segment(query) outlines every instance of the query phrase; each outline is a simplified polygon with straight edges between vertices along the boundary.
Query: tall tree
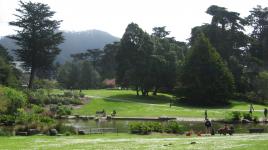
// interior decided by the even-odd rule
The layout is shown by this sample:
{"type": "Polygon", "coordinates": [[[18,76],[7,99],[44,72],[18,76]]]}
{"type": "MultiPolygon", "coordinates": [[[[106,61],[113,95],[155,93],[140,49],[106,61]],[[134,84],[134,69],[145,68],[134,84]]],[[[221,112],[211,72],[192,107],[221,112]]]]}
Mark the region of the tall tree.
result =
{"type": "Polygon", "coordinates": [[[181,76],[181,81],[184,91],[184,96],[192,102],[206,105],[217,104],[226,102],[232,93],[234,88],[234,84],[233,77],[227,66],[224,63],[218,52],[212,46],[207,38],[201,32],[198,36],[194,42],[193,46],[191,47],[191,51],[188,55],[184,64],[181,76]]]}
{"type": "Polygon", "coordinates": [[[111,79],[115,78],[116,74],[117,63],[116,62],[116,58],[115,58],[119,49],[120,43],[118,42],[114,42],[116,43],[108,44],[104,47],[103,53],[104,53],[101,59],[101,72],[100,72],[103,79],[111,79]]]}
{"type": "Polygon", "coordinates": [[[56,56],[60,53],[60,49],[57,46],[65,40],[63,39],[62,32],[57,32],[61,21],[53,20],[51,19],[55,13],[54,11],[51,11],[49,6],[41,3],[25,2],[20,1],[20,8],[16,10],[18,14],[16,14],[17,20],[9,23],[10,25],[18,27],[17,34],[13,36],[10,36],[10,38],[15,40],[19,48],[14,51],[17,56],[18,61],[22,61],[25,68],[31,71],[30,75],[28,87],[31,88],[37,70],[42,68],[46,66],[51,66],[56,56]]]}
{"type": "Polygon", "coordinates": [[[257,6],[257,7],[250,11],[250,14],[247,18],[249,25],[253,27],[253,30],[251,36],[252,40],[251,41],[250,51],[251,55],[258,58],[264,62],[266,66],[267,69],[268,67],[268,7],[262,8],[261,6],[257,6]]]}
{"type": "Polygon", "coordinates": [[[197,38],[200,32],[204,33],[211,43],[216,49],[220,54],[223,59],[227,64],[234,77],[237,92],[243,93],[248,85],[246,85],[244,73],[245,68],[248,59],[248,55],[246,49],[248,48],[249,38],[248,36],[244,34],[244,25],[246,24],[246,20],[240,17],[239,13],[230,11],[229,12],[226,8],[213,5],[207,9],[207,13],[212,16],[211,24],[206,24],[192,29],[192,34],[191,38],[190,45],[193,45],[193,41],[197,38]]]}
{"type": "Polygon", "coordinates": [[[182,43],[175,41],[175,39],[167,37],[165,37],[169,35],[169,31],[165,31],[165,27],[154,27],[156,28],[153,28],[152,38],[151,36],[153,43],[154,41],[154,51],[152,56],[151,67],[151,78],[154,90],[152,95],[156,95],[159,89],[171,91],[176,84],[177,80],[177,75],[179,67],[178,65],[180,61],[183,61],[184,57],[182,45],[181,46],[182,43]]]}
{"type": "Polygon", "coordinates": [[[149,90],[151,86],[150,79],[150,66],[151,56],[153,52],[153,43],[149,35],[141,29],[138,25],[134,23],[130,23],[127,27],[125,32],[120,42],[120,47],[116,56],[116,60],[118,65],[117,70],[116,80],[119,85],[127,87],[131,86],[135,87],[137,91],[138,96],[141,89],[142,95],[148,95],[149,90]]]}

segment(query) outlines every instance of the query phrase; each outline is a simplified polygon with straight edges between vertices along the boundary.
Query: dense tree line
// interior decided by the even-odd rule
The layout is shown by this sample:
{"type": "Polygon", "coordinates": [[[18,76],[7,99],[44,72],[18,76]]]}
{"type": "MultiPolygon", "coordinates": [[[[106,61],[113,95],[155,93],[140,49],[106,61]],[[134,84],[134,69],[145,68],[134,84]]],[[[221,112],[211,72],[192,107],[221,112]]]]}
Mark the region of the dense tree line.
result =
{"type": "Polygon", "coordinates": [[[0,46],[0,84],[13,87],[19,86],[17,85],[19,84],[18,77],[20,74],[19,70],[17,70],[12,62],[13,58],[11,57],[7,51],[8,50],[1,45],[0,46]]]}
{"type": "MultiPolygon", "coordinates": [[[[121,87],[135,89],[138,95],[148,96],[150,91],[154,96],[160,91],[172,92],[186,99],[190,102],[210,104],[227,103],[229,98],[240,98],[263,102],[268,99],[267,90],[268,75],[267,71],[268,67],[268,8],[259,6],[250,11],[250,15],[244,18],[241,17],[239,13],[230,11],[226,8],[214,5],[210,6],[206,12],[212,17],[210,23],[192,28],[191,35],[188,43],[176,41],[175,38],[169,36],[170,32],[164,27],[154,27],[152,34],[147,33],[135,23],[130,23],[127,27],[123,36],[119,42],[108,44],[102,49],[89,49],[83,53],[71,54],[72,59],[63,64],[53,64],[55,57],[59,54],[60,50],[58,46],[63,40],[62,32],[57,32],[61,21],[51,19],[55,12],[51,11],[48,5],[37,3],[28,3],[20,2],[21,9],[17,9],[18,15],[18,20],[9,24],[21,28],[16,35],[9,37],[15,40],[19,48],[15,50],[16,59],[23,62],[24,67],[30,71],[29,87],[31,87],[35,76],[42,78],[56,78],[61,85],[65,88],[74,88],[79,89],[98,88],[102,87],[102,81],[106,79],[116,79],[116,84],[121,87]],[[244,30],[250,26],[253,30],[251,34],[247,35],[244,30]]],[[[0,79],[1,84],[10,85],[14,78],[16,78],[14,68],[11,63],[11,59],[4,48],[0,46],[0,79]]]]}

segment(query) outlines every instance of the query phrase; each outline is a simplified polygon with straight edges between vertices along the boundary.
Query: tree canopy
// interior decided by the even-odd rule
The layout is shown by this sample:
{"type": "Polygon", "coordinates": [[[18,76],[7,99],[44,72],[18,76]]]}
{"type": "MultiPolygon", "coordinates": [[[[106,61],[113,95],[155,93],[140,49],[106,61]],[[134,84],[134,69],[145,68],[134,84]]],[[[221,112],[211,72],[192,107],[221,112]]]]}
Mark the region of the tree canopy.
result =
{"type": "Polygon", "coordinates": [[[227,102],[233,92],[234,88],[234,82],[233,77],[227,66],[224,63],[218,52],[216,50],[210,43],[208,39],[206,38],[204,34],[200,33],[194,42],[184,64],[181,76],[181,80],[183,91],[183,95],[191,102],[197,104],[209,105],[210,104],[219,104],[227,102]]]}
{"type": "Polygon", "coordinates": [[[17,34],[13,36],[10,36],[10,38],[15,40],[19,48],[15,50],[16,57],[18,61],[22,61],[24,68],[31,71],[28,88],[32,88],[32,84],[35,74],[38,69],[45,69],[49,68],[52,64],[56,56],[59,54],[60,50],[57,46],[63,42],[62,32],[57,32],[61,21],[53,20],[51,19],[55,13],[54,11],[51,11],[49,6],[41,3],[25,2],[20,1],[20,8],[16,9],[17,13],[15,16],[17,17],[16,21],[13,21],[8,24],[18,27],[17,34]]]}

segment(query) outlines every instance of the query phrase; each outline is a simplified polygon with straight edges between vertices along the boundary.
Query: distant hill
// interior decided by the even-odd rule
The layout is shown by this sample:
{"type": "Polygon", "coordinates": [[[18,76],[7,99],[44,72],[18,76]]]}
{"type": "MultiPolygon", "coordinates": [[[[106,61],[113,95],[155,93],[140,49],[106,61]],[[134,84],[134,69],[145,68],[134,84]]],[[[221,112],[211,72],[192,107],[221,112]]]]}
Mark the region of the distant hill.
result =
{"type": "MultiPolygon", "coordinates": [[[[60,44],[61,53],[58,56],[56,60],[57,61],[62,63],[70,58],[70,54],[84,52],[88,49],[103,48],[106,44],[116,42],[114,41],[119,41],[119,38],[116,37],[106,32],[98,30],[86,30],[88,31],[72,32],[63,32],[63,35],[65,39],[64,43],[60,44]]],[[[0,39],[0,43],[12,53],[11,49],[16,49],[16,46],[13,40],[12,40],[8,38],[4,37],[0,39]]]]}

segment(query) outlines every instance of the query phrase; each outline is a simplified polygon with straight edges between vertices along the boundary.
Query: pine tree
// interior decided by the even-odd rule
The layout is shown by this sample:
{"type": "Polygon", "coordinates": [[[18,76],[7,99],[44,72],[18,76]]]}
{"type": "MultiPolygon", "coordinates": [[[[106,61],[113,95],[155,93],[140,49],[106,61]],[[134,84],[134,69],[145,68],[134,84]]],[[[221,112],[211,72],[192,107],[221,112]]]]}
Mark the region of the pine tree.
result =
{"type": "Polygon", "coordinates": [[[59,54],[60,50],[57,46],[63,42],[62,32],[57,32],[61,21],[53,20],[51,19],[55,13],[54,11],[51,11],[49,6],[45,4],[40,3],[24,2],[20,1],[20,8],[15,10],[20,14],[14,15],[17,17],[16,21],[13,21],[8,24],[18,27],[17,34],[13,36],[10,36],[10,38],[15,40],[17,45],[19,46],[19,49],[14,50],[18,60],[18,61],[22,61],[25,68],[31,71],[30,76],[29,83],[28,87],[31,88],[37,70],[51,66],[56,56],[59,54]]]}
{"type": "Polygon", "coordinates": [[[181,81],[183,87],[183,91],[184,95],[191,103],[195,103],[202,104],[206,105],[226,103],[231,95],[234,89],[234,81],[233,76],[215,48],[213,48],[209,41],[201,32],[195,40],[190,52],[186,59],[185,63],[182,70],[181,81]]]}

